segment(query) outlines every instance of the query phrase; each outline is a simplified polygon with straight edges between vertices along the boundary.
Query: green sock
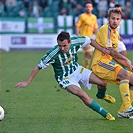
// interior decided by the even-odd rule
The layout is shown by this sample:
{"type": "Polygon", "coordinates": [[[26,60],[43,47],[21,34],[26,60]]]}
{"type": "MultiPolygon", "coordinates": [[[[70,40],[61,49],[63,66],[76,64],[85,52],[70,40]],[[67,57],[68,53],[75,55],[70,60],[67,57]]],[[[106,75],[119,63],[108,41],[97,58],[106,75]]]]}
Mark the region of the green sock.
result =
{"type": "Polygon", "coordinates": [[[98,91],[96,95],[97,97],[101,99],[104,98],[106,90],[106,88],[104,89],[98,89],[98,91]]]}
{"type": "Polygon", "coordinates": [[[103,116],[103,117],[107,117],[106,116],[108,112],[109,111],[105,110],[102,106],[100,106],[94,99],[90,105],[91,110],[92,109],[103,116]]]}
{"type": "Polygon", "coordinates": [[[126,70],[128,69],[124,66],[122,67],[126,70]]]}

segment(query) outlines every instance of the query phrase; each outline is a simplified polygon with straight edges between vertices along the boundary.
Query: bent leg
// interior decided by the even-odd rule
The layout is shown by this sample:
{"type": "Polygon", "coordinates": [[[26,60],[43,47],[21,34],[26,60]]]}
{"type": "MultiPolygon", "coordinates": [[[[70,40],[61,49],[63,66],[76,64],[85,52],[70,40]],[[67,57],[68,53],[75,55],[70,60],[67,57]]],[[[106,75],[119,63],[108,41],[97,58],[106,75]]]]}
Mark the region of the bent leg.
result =
{"type": "Polygon", "coordinates": [[[96,95],[98,98],[104,98],[105,97],[106,87],[107,84],[105,80],[102,79],[97,76],[92,72],[90,76],[90,79],[89,79],[91,83],[96,84],[97,84],[98,88],[98,91],[96,95]]]}
{"type": "Polygon", "coordinates": [[[71,85],[67,87],[67,91],[73,94],[74,95],[78,96],[84,103],[86,106],[90,107],[90,108],[98,113],[104,117],[109,120],[115,120],[115,118],[107,111],[95,101],[86,94],[88,93],[85,92],[80,88],[74,85],[71,85]]]}
{"type": "Polygon", "coordinates": [[[93,99],[88,96],[86,92],[85,92],[80,88],[74,85],[70,85],[67,87],[67,91],[73,94],[74,95],[78,96],[84,103],[85,105],[90,106],[91,102],[92,104],[93,99]]]}
{"type": "Polygon", "coordinates": [[[100,86],[100,90],[101,89],[105,88],[107,84],[105,80],[100,78],[97,76],[92,72],[90,76],[90,80],[89,78],[90,83],[96,84],[96,85],[100,86]]]}
{"type": "Polygon", "coordinates": [[[97,98],[103,99],[104,100],[108,102],[109,103],[115,103],[115,98],[114,98],[111,96],[107,94],[106,95],[106,90],[107,82],[104,80],[100,78],[93,73],[91,73],[90,78],[90,82],[94,84],[97,84],[98,90],[97,95],[96,93],[97,98]]]}

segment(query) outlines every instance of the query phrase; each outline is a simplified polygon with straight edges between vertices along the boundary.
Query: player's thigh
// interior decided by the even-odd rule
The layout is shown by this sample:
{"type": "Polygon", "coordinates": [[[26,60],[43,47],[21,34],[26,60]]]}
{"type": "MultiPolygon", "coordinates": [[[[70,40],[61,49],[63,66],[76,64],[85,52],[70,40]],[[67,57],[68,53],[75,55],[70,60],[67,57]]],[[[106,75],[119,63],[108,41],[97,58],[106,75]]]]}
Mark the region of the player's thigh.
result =
{"type": "Polygon", "coordinates": [[[96,84],[102,86],[106,86],[106,81],[105,80],[100,78],[97,76],[92,72],[90,76],[90,80],[89,78],[90,83],[96,84]]]}
{"type": "Polygon", "coordinates": [[[128,71],[123,68],[119,71],[119,72],[117,76],[118,81],[119,80],[123,80],[125,79],[129,80],[130,79],[130,75],[129,75],[128,71]]]}
{"type": "Polygon", "coordinates": [[[75,85],[70,85],[66,87],[66,90],[71,93],[75,95],[79,95],[77,94],[80,93],[81,90],[82,89],[75,85]]]}
{"type": "Polygon", "coordinates": [[[68,86],[73,85],[78,86],[76,87],[81,88],[79,83],[75,80],[72,80],[68,78],[64,78],[63,80],[59,82],[59,86],[63,89],[66,90],[68,86]]]}
{"type": "Polygon", "coordinates": [[[129,83],[132,87],[133,85],[133,73],[130,71],[123,69],[121,69],[121,70],[118,74],[117,78],[120,80],[127,79],[129,80],[129,83]]]}
{"type": "Polygon", "coordinates": [[[122,68],[121,66],[117,64],[116,66],[114,62],[114,65],[113,62],[106,62],[108,63],[104,62],[105,63],[99,62],[98,64],[92,67],[92,71],[99,77],[103,79],[104,79],[109,82],[110,80],[112,84],[113,80],[115,84],[117,81],[117,79],[116,79],[119,72],[122,68]]]}
{"type": "Polygon", "coordinates": [[[83,101],[86,105],[90,105],[93,100],[93,99],[89,97],[87,93],[82,90],[82,89],[77,86],[73,85],[69,85],[71,86],[67,86],[67,91],[77,96],[81,99],[83,100],[83,101]]]}

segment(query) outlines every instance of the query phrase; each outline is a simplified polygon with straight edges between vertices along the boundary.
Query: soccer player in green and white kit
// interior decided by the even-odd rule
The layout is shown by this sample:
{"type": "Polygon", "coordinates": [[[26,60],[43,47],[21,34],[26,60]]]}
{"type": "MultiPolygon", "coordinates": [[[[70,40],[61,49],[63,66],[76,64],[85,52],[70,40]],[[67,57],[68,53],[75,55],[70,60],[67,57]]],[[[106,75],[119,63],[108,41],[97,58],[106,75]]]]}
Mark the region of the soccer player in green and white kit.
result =
{"type": "Polygon", "coordinates": [[[55,75],[55,78],[60,86],[60,87],[77,96],[82,100],[84,104],[101,115],[108,120],[115,120],[115,118],[106,110],[101,106],[94,100],[87,95],[87,93],[82,90],[80,86],[82,83],[82,85],[90,90],[92,85],[91,83],[100,85],[103,86],[101,87],[106,86],[106,81],[101,79],[98,77],[91,71],[79,65],[77,62],[78,57],[77,56],[77,52],[79,48],[84,47],[89,44],[90,44],[104,53],[108,54],[110,52],[105,48],[103,48],[99,45],[93,40],[88,37],[82,36],[75,36],[70,38],[70,36],[68,32],[62,31],[57,37],[57,41],[58,45],[57,45],[52,49],[48,51],[47,51],[46,55],[43,56],[41,60],[31,73],[27,81],[25,82],[20,82],[14,87],[25,87],[29,85],[33,79],[38,73],[40,70],[45,68],[51,64],[53,67],[55,75]]]}

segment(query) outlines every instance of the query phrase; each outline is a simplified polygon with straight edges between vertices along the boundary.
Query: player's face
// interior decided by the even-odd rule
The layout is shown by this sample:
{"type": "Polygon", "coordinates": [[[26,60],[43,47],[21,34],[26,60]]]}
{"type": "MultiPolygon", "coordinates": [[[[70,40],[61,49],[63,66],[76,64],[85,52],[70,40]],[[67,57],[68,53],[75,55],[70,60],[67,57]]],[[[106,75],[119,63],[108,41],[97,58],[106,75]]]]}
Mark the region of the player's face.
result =
{"type": "Polygon", "coordinates": [[[112,29],[116,29],[119,25],[121,20],[121,15],[116,13],[112,13],[111,13],[109,18],[108,16],[108,21],[110,26],[112,29]]]}
{"type": "Polygon", "coordinates": [[[69,43],[67,39],[66,39],[62,41],[58,40],[57,40],[59,48],[60,48],[63,53],[69,52],[68,51],[70,47],[71,43],[70,41],[69,43]]]}
{"type": "Polygon", "coordinates": [[[93,8],[92,4],[89,3],[85,5],[85,9],[87,13],[91,13],[93,9],[93,8]]]}

